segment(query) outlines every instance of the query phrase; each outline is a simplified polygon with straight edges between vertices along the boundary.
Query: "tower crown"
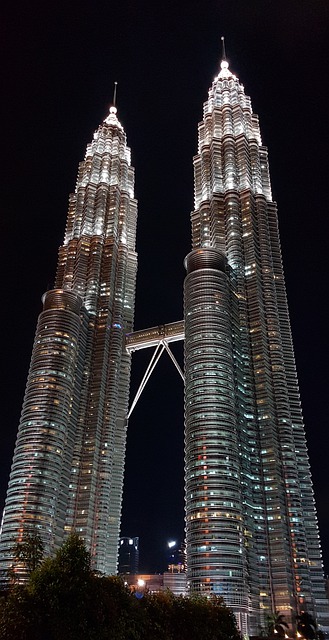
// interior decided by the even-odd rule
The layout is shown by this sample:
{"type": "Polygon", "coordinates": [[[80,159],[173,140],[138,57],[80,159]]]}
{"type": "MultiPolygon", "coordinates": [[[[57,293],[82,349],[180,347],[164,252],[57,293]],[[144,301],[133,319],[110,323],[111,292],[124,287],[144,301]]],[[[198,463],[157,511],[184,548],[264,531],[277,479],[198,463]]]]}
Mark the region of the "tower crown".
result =
{"type": "Polygon", "coordinates": [[[109,125],[116,126],[122,130],[123,130],[123,127],[117,117],[117,110],[116,106],[112,105],[110,107],[108,116],[105,118],[104,122],[109,125]]]}
{"type": "Polygon", "coordinates": [[[104,121],[108,124],[119,127],[122,131],[124,129],[123,128],[117,117],[116,97],[117,93],[117,82],[114,82],[113,102],[112,103],[109,110],[109,114],[105,120],[104,121]]]}
{"type": "Polygon", "coordinates": [[[229,62],[228,64],[227,60],[222,60],[220,64],[220,67],[221,69],[218,75],[218,79],[223,79],[228,78],[237,79],[232,73],[229,69],[229,62]]]}
{"type": "Polygon", "coordinates": [[[224,78],[228,78],[230,77],[234,79],[237,79],[231,72],[229,69],[229,64],[227,60],[226,53],[225,44],[225,40],[224,36],[221,37],[222,45],[222,59],[220,65],[221,70],[219,73],[218,78],[222,79],[224,78]]]}

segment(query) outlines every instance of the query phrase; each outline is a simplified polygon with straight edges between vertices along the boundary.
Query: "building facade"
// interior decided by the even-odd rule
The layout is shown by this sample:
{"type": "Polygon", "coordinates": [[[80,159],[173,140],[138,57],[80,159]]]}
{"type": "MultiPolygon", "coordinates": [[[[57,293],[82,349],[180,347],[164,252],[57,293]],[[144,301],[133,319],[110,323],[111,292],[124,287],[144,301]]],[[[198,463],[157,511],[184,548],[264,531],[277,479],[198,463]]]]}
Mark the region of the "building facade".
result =
{"type": "Polygon", "coordinates": [[[139,592],[140,596],[146,591],[150,593],[157,593],[169,590],[176,596],[186,596],[186,576],[185,572],[167,571],[162,574],[127,574],[125,577],[125,581],[131,590],[139,592]]]}
{"type": "Polygon", "coordinates": [[[306,610],[325,626],[328,622],[328,604],[325,597],[320,545],[294,357],[281,255],[276,203],[272,200],[267,150],[262,144],[257,116],[252,111],[250,99],[224,59],[221,68],[210,89],[198,131],[198,152],[194,159],[195,209],[192,214],[192,252],[186,257],[185,305],[185,465],[187,564],[189,589],[194,592],[222,595],[235,612],[242,632],[257,634],[266,626],[266,615],[279,610],[292,625],[297,614],[306,610]]]}
{"type": "Polygon", "coordinates": [[[138,574],[139,568],[139,537],[124,537],[126,536],[120,538],[119,545],[118,574],[124,576],[132,574],[138,574]]]}
{"type": "Polygon", "coordinates": [[[125,349],[125,334],[132,329],[133,322],[137,260],[135,249],[137,205],[134,195],[134,175],[125,133],[117,117],[115,107],[111,107],[109,115],[96,131],[79,168],[75,192],[70,196],[64,244],[60,247],[55,287],[43,296],[43,310],[39,317],[2,522],[0,551],[1,569],[8,569],[13,561],[13,545],[22,539],[24,531],[34,530],[41,535],[47,555],[59,547],[68,533],[74,530],[83,538],[91,552],[93,567],[104,574],[116,573],[121,510],[130,370],[130,356],[125,349]]]}

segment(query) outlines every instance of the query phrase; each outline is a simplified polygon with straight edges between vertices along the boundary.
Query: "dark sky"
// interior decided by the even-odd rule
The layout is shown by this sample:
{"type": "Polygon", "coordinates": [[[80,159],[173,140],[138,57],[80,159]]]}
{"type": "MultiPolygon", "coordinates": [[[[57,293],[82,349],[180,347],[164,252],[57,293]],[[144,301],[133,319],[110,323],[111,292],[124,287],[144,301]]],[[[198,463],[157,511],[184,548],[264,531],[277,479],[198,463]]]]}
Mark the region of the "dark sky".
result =
{"type": "MultiPolygon", "coordinates": [[[[118,115],[126,130],[136,172],[136,192],[139,203],[138,240],[139,263],[135,328],[142,328],[182,318],[183,258],[190,249],[190,212],[193,206],[192,158],[196,151],[197,127],[210,84],[218,71],[221,34],[225,35],[230,68],[241,80],[260,120],[263,142],[268,146],[274,198],[278,201],[281,237],[294,341],[326,566],[329,572],[328,375],[327,307],[328,253],[328,95],[329,3],[325,0],[169,0],[165,2],[84,0],[50,2],[12,2],[5,12],[1,53],[3,79],[2,116],[1,226],[2,294],[1,317],[2,354],[1,361],[1,415],[2,419],[0,509],[4,498],[41,296],[54,280],[58,249],[63,237],[69,192],[74,189],[78,163],[93,132],[107,113],[114,81],[118,81],[118,115]]],[[[183,384],[168,357],[163,356],[130,421],[122,534],[140,536],[141,569],[161,569],[167,539],[183,537],[183,384]]],[[[146,351],[135,354],[133,364],[133,389],[137,386],[151,353],[146,351]]]]}

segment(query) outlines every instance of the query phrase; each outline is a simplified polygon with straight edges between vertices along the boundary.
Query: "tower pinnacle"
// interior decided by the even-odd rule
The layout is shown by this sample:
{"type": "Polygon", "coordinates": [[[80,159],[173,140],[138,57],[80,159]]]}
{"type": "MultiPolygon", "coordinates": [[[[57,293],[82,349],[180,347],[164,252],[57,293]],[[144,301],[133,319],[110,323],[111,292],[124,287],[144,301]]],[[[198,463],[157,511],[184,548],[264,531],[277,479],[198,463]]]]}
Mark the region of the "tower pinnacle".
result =
{"type": "Polygon", "coordinates": [[[105,120],[106,123],[122,127],[118,120],[117,115],[116,99],[117,95],[117,86],[118,84],[116,80],[114,83],[113,98],[112,103],[109,110],[109,114],[105,120]]]}
{"type": "Polygon", "coordinates": [[[222,46],[222,59],[223,61],[227,61],[226,55],[225,44],[225,37],[223,36],[221,36],[222,46]]]}
{"type": "Polygon", "coordinates": [[[116,102],[117,86],[118,84],[116,80],[114,83],[113,101],[113,107],[116,107],[116,102]]]}
{"type": "Polygon", "coordinates": [[[225,42],[225,37],[223,36],[221,36],[222,46],[222,56],[221,65],[220,63],[221,70],[228,70],[229,65],[227,59],[226,55],[225,42]]]}

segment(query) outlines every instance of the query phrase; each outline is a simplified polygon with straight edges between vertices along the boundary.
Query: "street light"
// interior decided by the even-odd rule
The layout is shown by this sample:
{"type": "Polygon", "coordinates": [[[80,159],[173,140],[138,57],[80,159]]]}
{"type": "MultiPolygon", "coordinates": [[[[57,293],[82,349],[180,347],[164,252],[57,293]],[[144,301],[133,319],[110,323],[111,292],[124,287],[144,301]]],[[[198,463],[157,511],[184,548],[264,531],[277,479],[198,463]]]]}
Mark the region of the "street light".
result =
{"type": "Polygon", "coordinates": [[[135,592],[135,596],[137,599],[141,599],[144,597],[145,585],[146,584],[144,579],[140,578],[137,579],[137,584],[135,592]]]}

